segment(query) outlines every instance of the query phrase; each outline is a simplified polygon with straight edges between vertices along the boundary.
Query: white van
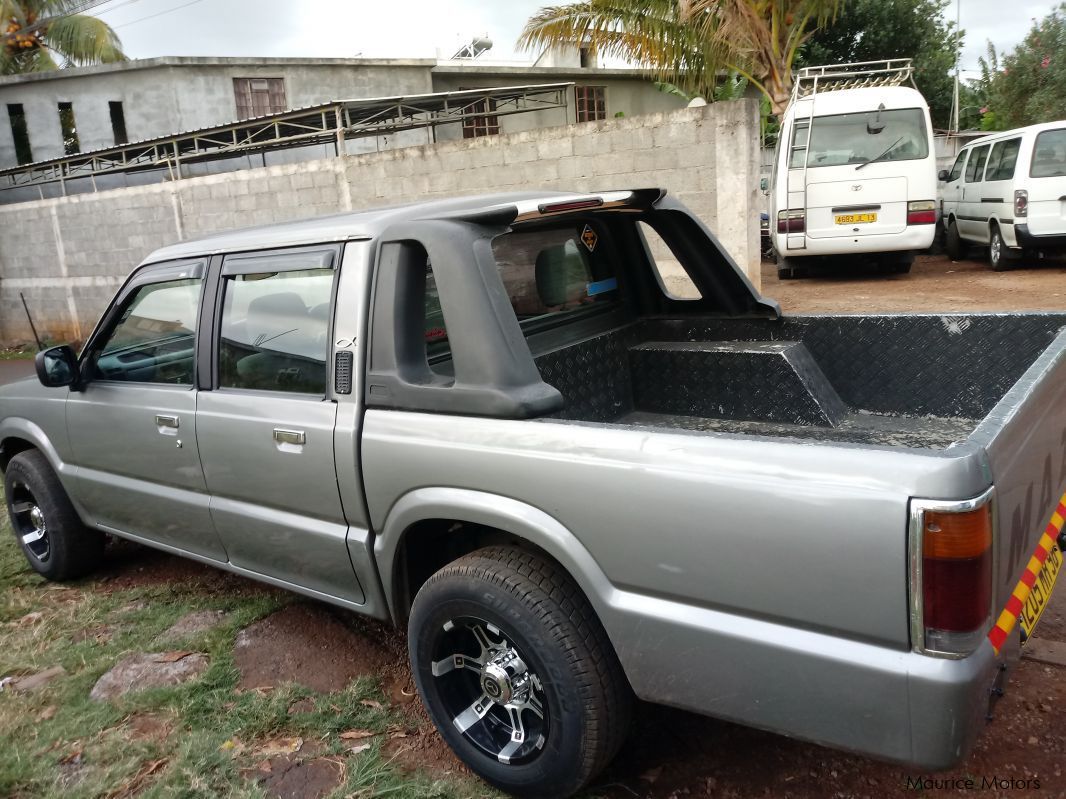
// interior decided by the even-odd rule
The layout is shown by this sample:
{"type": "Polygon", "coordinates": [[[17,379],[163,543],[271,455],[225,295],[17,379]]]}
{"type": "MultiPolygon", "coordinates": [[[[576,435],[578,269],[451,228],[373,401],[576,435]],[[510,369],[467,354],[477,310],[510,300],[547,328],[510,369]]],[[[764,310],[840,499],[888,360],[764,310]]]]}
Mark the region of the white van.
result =
{"type": "Polygon", "coordinates": [[[948,255],[955,261],[964,257],[968,244],[988,245],[992,269],[1001,271],[1017,264],[1021,259],[1066,253],[1066,119],[993,134],[973,141],[963,148],[951,169],[940,171],[940,207],[948,255]]]}
{"type": "Polygon", "coordinates": [[[928,104],[913,85],[910,58],[884,61],[803,68],[797,76],[789,105],[783,115],[771,184],[771,232],[778,261],[778,276],[784,280],[801,275],[804,267],[828,256],[871,256],[893,271],[908,272],[915,253],[932,245],[936,226],[936,166],[928,104]]]}

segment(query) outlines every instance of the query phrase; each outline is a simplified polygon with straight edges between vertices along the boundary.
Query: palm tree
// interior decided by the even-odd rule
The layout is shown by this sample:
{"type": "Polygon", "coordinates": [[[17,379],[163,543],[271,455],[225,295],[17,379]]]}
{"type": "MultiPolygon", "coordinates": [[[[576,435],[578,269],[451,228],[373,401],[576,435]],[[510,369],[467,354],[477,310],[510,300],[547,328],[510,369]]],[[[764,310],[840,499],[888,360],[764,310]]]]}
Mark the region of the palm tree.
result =
{"type": "Polygon", "coordinates": [[[528,49],[579,43],[591,46],[604,55],[621,57],[649,68],[661,78],[689,92],[712,98],[719,69],[734,71],[769,98],[773,114],[781,114],[787,104],[792,86],[792,65],[800,45],[820,27],[832,21],[844,0],[586,0],[563,6],[545,7],[528,20],[518,44],[528,49]]]}
{"type": "Polygon", "coordinates": [[[119,40],[112,28],[98,18],[75,12],[86,5],[84,0],[0,0],[0,74],[13,74],[48,71],[65,67],[127,60],[119,40]]]}

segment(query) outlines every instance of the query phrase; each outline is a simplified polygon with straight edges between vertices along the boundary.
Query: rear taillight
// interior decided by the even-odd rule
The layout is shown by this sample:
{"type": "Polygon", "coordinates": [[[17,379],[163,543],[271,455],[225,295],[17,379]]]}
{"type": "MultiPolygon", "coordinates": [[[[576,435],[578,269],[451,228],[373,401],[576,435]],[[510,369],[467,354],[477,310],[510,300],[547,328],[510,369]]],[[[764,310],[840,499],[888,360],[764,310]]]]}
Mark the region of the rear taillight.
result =
{"type": "Polygon", "coordinates": [[[779,233],[791,233],[804,232],[805,228],[805,211],[799,210],[783,211],[778,211],[777,229],[779,233]]]}
{"type": "Polygon", "coordinates": [[[993,579],[993,532],[991,491],[979,499],[961,503],[925,502],[916,501],[912,519],[912,580],[915,648],[924,652],[957,656],[971,653],[986,635],[991,622],[993,579]]]}
{"type": "Polygon", "coordinates": [[[927,201],[913,201],[908,203],[907,225],[936,224],[936,206],[935,201],[929,200],[927,201]]]}
{"type": "Polygon", "coordinates": [[[1028,201],[1028,197],[1027,190],[1015,190],[1014,195],[1014,213],[1015,217],[1027,217],[1028,201]]]}

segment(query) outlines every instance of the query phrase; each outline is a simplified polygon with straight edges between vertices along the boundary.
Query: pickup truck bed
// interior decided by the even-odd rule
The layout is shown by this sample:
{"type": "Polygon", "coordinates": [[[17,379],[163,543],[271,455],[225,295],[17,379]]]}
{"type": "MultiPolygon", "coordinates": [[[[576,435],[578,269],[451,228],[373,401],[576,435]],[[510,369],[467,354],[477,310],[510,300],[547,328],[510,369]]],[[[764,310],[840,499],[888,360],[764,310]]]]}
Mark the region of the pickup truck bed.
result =
{"type": "Polygon", "coordinates": [[[964,442],[1066,324],[1065,314],[978,314],[962,316],[907,315],[790,317],[784,320],[649,319],[617,327],[536,356],[536,362],[546,381],[565,395],[568,407],[554,418],[687,431],[939,450],[964,442]]]}

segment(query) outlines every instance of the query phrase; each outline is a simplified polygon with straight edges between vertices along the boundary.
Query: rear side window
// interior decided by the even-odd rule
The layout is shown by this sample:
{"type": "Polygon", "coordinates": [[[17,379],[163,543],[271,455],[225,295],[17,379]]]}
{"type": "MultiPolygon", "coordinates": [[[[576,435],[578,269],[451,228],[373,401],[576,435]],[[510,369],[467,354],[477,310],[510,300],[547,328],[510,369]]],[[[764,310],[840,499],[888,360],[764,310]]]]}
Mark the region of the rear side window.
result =
{"type": "Polygon", "coordinates": [[[1030,176],[1035,178],[1061,176],[1066,175],[1066,129],[1055,129],[1041,132],[1036,138],[1030,172],[1030,176]]]}
{"type": "Polygon", "coordinates": [[[967,151],[960,153],[950,171],[946,182],[952,182],[958,180],[962,173],[966,158],[967,151]]]}
{"type": "Polygon", "coordinates": [[[1016,138],[999,142],[993,145],[987,162],[985,177],[985,181],[1004,180],[1013,178],[1020,147],[1020,138],[1016,138]]]}
{"type": "Polygon", "coordinates": [[[196,321],[201,284],[200,279],[181,279],[143,286],[137,289],[128,302],[118,321],[99,348],[93,372],[94,379],[131,382],[184,384],[191,385],[193,381],[196,321]]]}
{"type": "Polygon", "coordinates": [[[220,387],[289,392],[324,395],[327,381],[327,361],[329,349],[329,314],[334,272],[331,268],[307,268],[290,271],[267,271],[225,275],[218,362],[220,387]]]}
{"type": "Polygon", "coordinates": [[[972,150],[967,165],[965,173],[965,181],[968,183],[977,182],[982,179],[985,165],[988,155],[989,149],[989,145],[983,145],[972,150]]]}
{"type": "Polygon", "coordinates": [[[581,223],[575,226],[505,234],[495,239],[492,246],[499,273],[514,312],[523,326],[574,314],[616,303],[618,299],[617,283],[613,266],[606,254],[602,234],[590,224],[581,223]]]}

